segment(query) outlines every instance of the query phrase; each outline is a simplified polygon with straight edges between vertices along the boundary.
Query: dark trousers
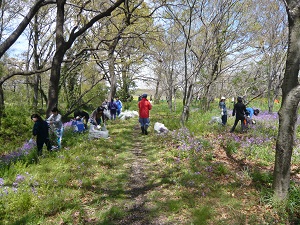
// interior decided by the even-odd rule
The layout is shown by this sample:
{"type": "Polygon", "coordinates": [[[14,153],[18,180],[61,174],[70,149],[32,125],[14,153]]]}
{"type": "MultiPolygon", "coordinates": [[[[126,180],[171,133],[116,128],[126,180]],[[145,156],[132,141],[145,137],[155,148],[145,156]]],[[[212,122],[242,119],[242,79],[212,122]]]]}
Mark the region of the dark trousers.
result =
{"type": "Polygon", "coordinates": [[[222,124],[225,125],[226,125],[227,121],[227,115],[223,115],[221,118],[222,120],[222,124]]]}
{"type": "Polygon", "coordinates": [[[111,119],[111,120],[115,120],[116,118],[117,109],[110,109],[111,119]]]}
{"type": "Polygon", "coordinates": [[[49,138],[37,138],[37,143],[36,141],[37,147],[37,151],[38,155],[42,155],[42,150],[44,143],[47,147],[47,150],[50,151],[51,151],[51,146],[49,138]]]}
{"type": "Polygon", "coordinates": [[[233,132],[235,129],[239,121],[241,121],[241,130],[244,131],[245,129],[244,118],[240,119],[241,118],[236,118],[233,126],[230,131],[231,132],[233,132]]]}

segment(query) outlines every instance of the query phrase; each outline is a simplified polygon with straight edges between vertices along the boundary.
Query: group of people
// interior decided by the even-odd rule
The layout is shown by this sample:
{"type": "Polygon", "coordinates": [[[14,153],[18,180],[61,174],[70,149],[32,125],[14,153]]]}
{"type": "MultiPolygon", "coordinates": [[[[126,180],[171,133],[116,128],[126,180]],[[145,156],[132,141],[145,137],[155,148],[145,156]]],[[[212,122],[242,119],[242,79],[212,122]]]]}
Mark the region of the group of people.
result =
{"type": "MultiPolygon", "coordinates": [[[[60,149],[62,140],[63,133],[63,129],[62,116],[60,115],[57,107],[54,107],[51,112],[51,115],[44,121],[39,114],[32,114],[31,119],[34,123],[32,132],[33,136],[36,136],[37,151],[38,155],[42,155],[42,150],[44,143],[47,147],[48,151],[51,151],[55,149],[60,149]],[[50,134],[54,135],[56,139],[56,145],[52,145],[50,139],[50,134]]],[[[74,127],[74,131],[80,133],[86,130],[89,122],[94,125],[98,127],[108,119],[115,120],[117,115],[118,117],[122,111],[122,102],[117,96],[115,101],[113,97],[109,103],[107,99],[89,115],[87,112],[80,110],[74,112],[74,120],[72,120],[72,126],[74,127]]]]}
{"type": "MultiPolygon", "coordinates": [[[[232,133],[235,129],[239,121],[241,122],[241,126],[242,132],[246,130],[248,125],[251,124],[255,123],[253,119],[252,120],[253,115],[257,116],[259,113],[259,109],[255,109],[250,107],[246,107],[246,106],[243,102],[243,101],[242,97],[238,97],[233,109],[232,116],[235,116],[235,119],[234,124],[230,131],[232,133]]],[[[221,115],[222,125],[226,125],[227,121],[227,111],[226,102],[225,104],[226,98],[222,96],[219,103],[219,106],[221,110],[221,115]]]]}
{"type": "MultiPolygon", "coordinates": [[[[61,116],[58,112],[57,106],[52,109],[52,113],[46,121],[41,118],[38,114],[32,114],[31,117],[34,123],[32,134],[37,137],[36,140],[38,156],[42,154],[42,150],[44,143],[49,151],[53,150],[49,137],[49,128],[55,134],[57,146],[53,148],[61,148],[61,144],[63,132],[63,125],[61,120],[61,116]]],[[[88,122],[98,127],[108,119],[115,120],[117,116],[119,116],[122,111],[122,103],[117,96],[116,100],[112,99],[109,103],[107,99],[89,115],[86,111],[76,111],[74,114],[74,118],[72,125],[76,127],[75,131],[81,132],[87,129],[88,122]]],[[[241,122],[242,131],[245,131],[248,125],[254,123],[253,115],[257,116],[260,110],[245,106],[242,97],[238,97],[232,112],[232,116],[235,116],[235,120],[230,132],[234,132],[235,129],[239,121],[241,122]]],[[[150,117],[149,112],[152,108],[151,102],[147,98],[147,94],[142,94],[139,98],[138,106],[139,110],[139,121],[142,133],[143,134],[148,135],[148,128],[150,124],[150,117]]],[[[222,96],[219,103],[219,106],[221,110],[221,115],[222,125],[226,125],[227,121],[227,115],[226,98],[222,96]]]]}
{"type": "Polygon", "coordinates": [[[105,121],[108,119],[112,120],[116,120],[116,116],[117,117],[121,114],[123,106],[121,101],[117,96],[115,101],[113,98],[112,98],[110,102],[106,99],[102,102],[102,104],[93,111],[90,117],[90,123],[96,126],[100,126],[102,123],[105,124],[105,121]]]}

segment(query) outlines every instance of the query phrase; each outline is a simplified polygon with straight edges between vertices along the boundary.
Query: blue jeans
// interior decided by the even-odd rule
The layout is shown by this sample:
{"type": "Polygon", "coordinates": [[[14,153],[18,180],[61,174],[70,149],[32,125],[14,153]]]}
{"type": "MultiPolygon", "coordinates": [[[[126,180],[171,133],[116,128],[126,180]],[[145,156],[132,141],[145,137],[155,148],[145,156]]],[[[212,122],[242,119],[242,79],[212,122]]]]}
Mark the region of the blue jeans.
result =
{"type": "Polygon", "coordinates": [[[57,147],[60,148],[61,148],[61,145],[63,133],[63,127],[60,129],[55,129],[55,134],[57,138],[57,147]]]}
{"type": "Polygon", "coordinates": [[[142,127],[148,126],[146,127],[148,127],[150,123],[150,119],[148,118],[139,118],[139,122],[141,126],[142,127]]]}

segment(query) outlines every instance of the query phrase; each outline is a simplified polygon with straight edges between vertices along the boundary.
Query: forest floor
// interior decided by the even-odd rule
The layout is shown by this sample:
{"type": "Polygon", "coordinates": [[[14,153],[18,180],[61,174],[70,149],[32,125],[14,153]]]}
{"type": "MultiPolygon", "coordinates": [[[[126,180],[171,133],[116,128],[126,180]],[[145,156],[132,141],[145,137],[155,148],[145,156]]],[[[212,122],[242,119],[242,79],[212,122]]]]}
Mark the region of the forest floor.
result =
{"type": "MultiPolygon", "coordinates": [[[[128,197],[124,206],[125,216],[112,222],[112,224],[125,225],[149,225],[194,224],[276,224],[280,219],[273,210],[271,206],[262,203],[260,197],[258,186],[249,175],[248,171],[258,170],[262,174],[271,174],[273,168],[270,166],[263,166],[256,163],[245,158],[239,158],[238,154],[235,156],[227,154],[223,146],[217,141],[214,146],[212,163],[225,166],[227,172],[221,175],[211,177],[209,183],[222,188],[222,193],[219,197],[216,189],[202,199],[200,191],[194,186],[185,188],[185,192],[190,192],[192,198],[203,207],[208,207],[209,213],[202,220],[192,219],[192,209],[185,206],[178,206],[177,212],[173,214],[161,212],[157,212],[157,199],[152,199],[153,192],[157,192],[161,193],[160,197],[162,202],[165,202],[177,195],[172,183],[168,185],[162,182],[157,182],[151,178],[150,173],[161,173],[164,166],[158,161],[150,161],[149,156],[145,148],[148,141],[155,141],[155,135],[154,131],[147,136],[141,134],[140,126],[136,125],[133,130],[132,139],[134,146],[132,150],[132,157],[128,165],[124,166],[130,168],[130,178],[127,185],[126,191],[128,197]],[[226,200],[222,199],[226,195],[226,200]],[[265,222],[270,220],[274,222],[265,222]]],[[[219,138],[213,134],[206,138],[211,140],[219,138]]],[[[177,200],[180,204],[186,201],[177,200]]],[[[164,176],[167,174],[160,174],[164,176]]]]}
{"type": "MultiPolygon", "coordinates": [[[[279,212],[272,202],[272,178],[273,168],[272,159],[275,149],[273,140],[266,144],[271,145],[268,149],[261,144],[253,144],[249,147],[243,147],[240,141],[249,138],[253,138],[251,133],[229,133],[230,126],[223,127],[219,126],[206,128],[205,132],[200,132],[198,127],[198,133],[193,134],[185,128],[177,128],[165,135],[158,135],[153,128],[155,121],[172,120],[179,121],[164,115],[156,115],[152,120],[148,135],[142,135],[137,119],[108,121],[107,128],[111,137],[107,139],[88,139],[88,133],[76,135],[71,132],[64,140],[64,148],[60,151],[50,153],[46,152],[37,164],[18,164],[10,169],[10,174],[5,174],[4,181],[9,180],[2,189],[12,186],[8,196],[10,205],[5,205],[8,201],[3,200],[4,209],[2,215],[4,224],[63,224],[118,225],[214,225],[222,224],[229,225],[283,224],[288,225],[300,224],[296,221],[299,216],[295,215],[292,222],[285,210],[279,212]],[[14,175],[27,177],[36,180],[28,182],[28,191],[15,193],[13,187],[14,175]],[[238,148],[229,150],[230,143],[240,144],[238,148]],[[34,183],[38,184],[35,190],[31,192],[34,183]],[[31,203],[26,205],[29,198],[31,203]],[[268,157],[267,161],[261,158],[268,157]]],[[[296,185],[300,183],[298,166],[292,166],[292,180],[296,185]]]]}

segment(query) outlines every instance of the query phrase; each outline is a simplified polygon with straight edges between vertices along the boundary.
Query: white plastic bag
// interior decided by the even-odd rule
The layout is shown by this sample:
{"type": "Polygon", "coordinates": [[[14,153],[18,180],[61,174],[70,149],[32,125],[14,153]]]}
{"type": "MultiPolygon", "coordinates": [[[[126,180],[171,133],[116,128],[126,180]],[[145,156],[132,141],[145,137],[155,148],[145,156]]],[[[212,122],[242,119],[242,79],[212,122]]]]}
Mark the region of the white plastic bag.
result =
{"type": "Polygon", "coordinates": [[[213,116],[210,121],[209,124],[217,123],[222,124],[222,119],[220,117],[214,116],[213,116]]]}
{"type": "Polygon", "coordinates": [[[138,117],[138,112],[136,111],[131,111],[127,110],[125,111],[120,113],[119,117],[121,120],[125,120],[136,117],[137,115],[138,117]]]}
{"type": "Polygon", "coordinates": [[[159,134],[160,134],[168,133],[169,129],[168,131],[168,127],[167,129],[164,124],[157,122],[154,124],[154,130],[159,134]]]}
{"type": "Polygon", "coordinates": [[[108,130],[103,131],[101,130],[96,129],[95,126],[96,125],[90,125],[89,133],[89,137],[90,139],[99,138],[107,138],[109,137],[109,133],[108,130]]]}

